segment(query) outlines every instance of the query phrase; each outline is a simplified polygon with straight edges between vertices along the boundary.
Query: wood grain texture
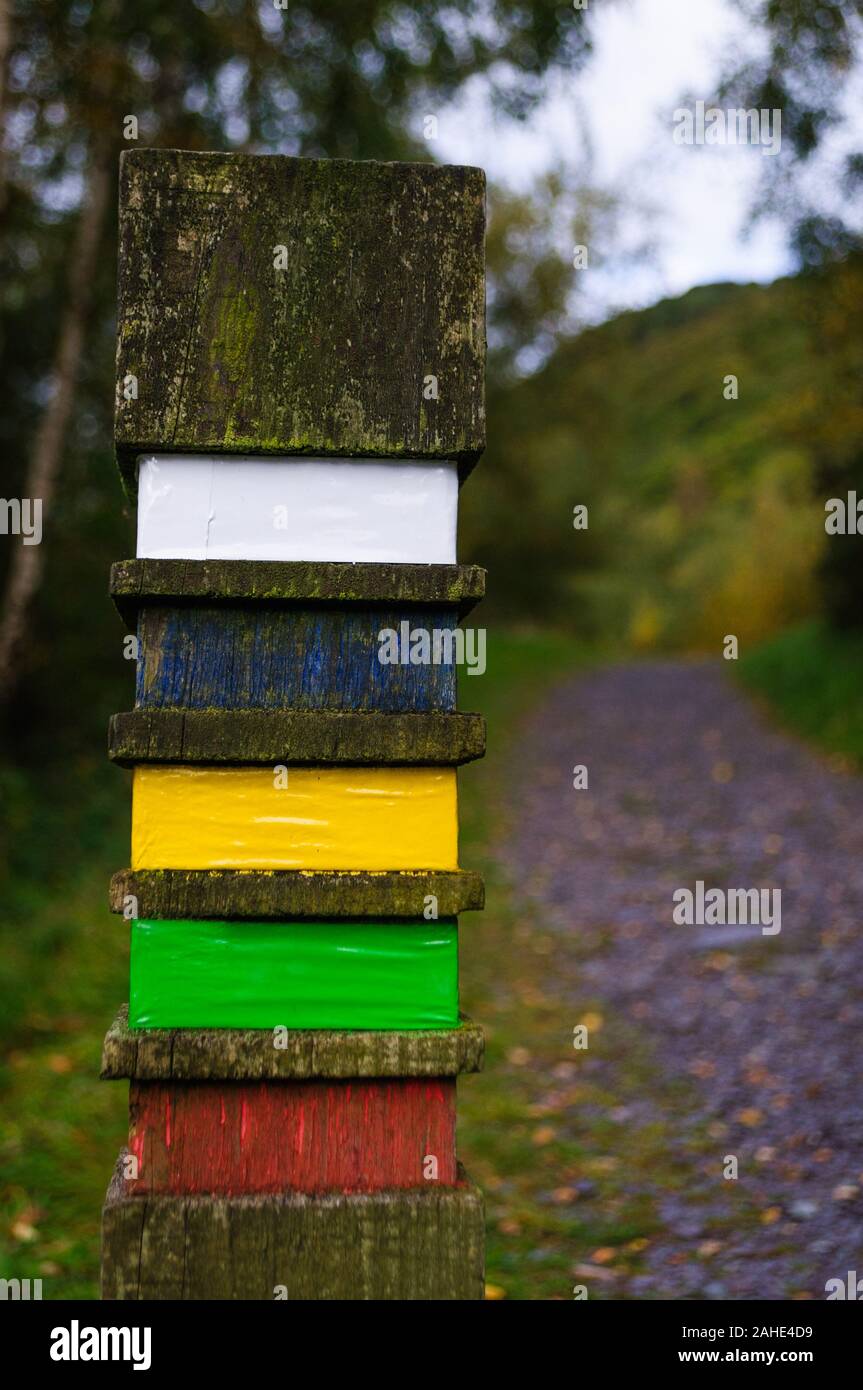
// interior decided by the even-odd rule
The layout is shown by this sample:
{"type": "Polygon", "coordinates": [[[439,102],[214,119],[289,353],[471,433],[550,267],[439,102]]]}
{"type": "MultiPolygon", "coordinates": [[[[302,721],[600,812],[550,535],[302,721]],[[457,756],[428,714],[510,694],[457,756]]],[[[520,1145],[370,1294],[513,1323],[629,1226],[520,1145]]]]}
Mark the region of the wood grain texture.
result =
{"type": "Polygon", "coordinates": [[[133,455],[152,450],[244,453],[453,458],[468,468],[484,448],[484,174],[477,168],[142,149],[121,155],[116,441],[127,488],[134,490],[133,455]],[[137,399],[125,400],[122,382],[129,372],[140,381],[137,399]],[[438,379],[438,399],[425,399],[423,383],[430,374],[438,379]],[[273,269],[277,246],[287,247],[287,267],[273,269]]]}
{"type": "Polygon", "coordinates": [[[109,758],[127,767],[140,762],[285,765],[298,766],[324,764],[357,765],[459,765],[483,756],[485,741],[485,722],[480,715],[431,713],[392,714],[323,711],[179,710],[135,710],[112,716],[109,726],[109,758]]]}
{"type": "Polygon", "coordinates": [[[295,1030],[277,1036],[273,1030],[197,1029],[133,1030],[128,1027],[128,1007],[123,1004],[107,1033],[103,1045],[101,1076],[107,1080],[127,1079],[144,1081],[289,1080],[420,1077],[429,1078],[452,1077],[464,1072],[478,1072],[482,1065],[484,1046],[483,1030],[466,1017],[455,1029],[418,1031],[381,1031],[295,1030]]]}
{"type": "Polygon", "coordinates": [[[453,1185],[457,1180],[455,1146],[455,1080],[444,1078],[373,1081],[131,1083],[129,1152],[137,1161],[137,1176],[124,1182],[127,1195],[168,1193],[177,1195],[339,1191],[352,1192],[453,1185]],[[423,1175],[434,1157],[437,1176],[432,1182],[423,1175]]]}
{"type": "Polygon", "coordinates": [[[456,606],[462,615],[484,596],[486,571],[478,566],[362,563],[256,562],[241,560],[201,561],[130,559],[113,563],[110,574],[110,592],[123,619],[131,623],[143,604],[237,602],[265,606],[308,603],[382,605],[426,604],[435,607],[456,606]]]}
{"type": "Polygon", "coordinates": [[[429,1190],[314,1196],[304,1194],[221,1197],[124,1195],[119,1170],[109,1189],[102,1216],[102,1298],[106,1300],[273,1300],[281,1296],[291,1302],[314,1300],[434,1301],[481,1300],[484,1295],[484,1222],[482,1197],[459,1169],[459,1185],[429,1190]]]}
{"type": "Polygon", "coordinates": [[[481,910],[485,902],[482,876],[473,871],[433,872],[341,872],[218,870],[123,870],[113,875],[110,887],[110,910],[128,913],[130,898],[136,902],[132,916],[155,918],[261,919],[355,917],[422,918],[430,895],[435,898],[439,917],[455,917],[464,911],[481,910]]]}
{"type": "Polygon", "coordinates": [[[412,617],[404,609],[327,607],[309,608],[174,607],[148,606],[139,615],[137,632],[139,643],[135,704],[140,708],[234,708],[408,712],[455,711],[458,679],[454,662],[424,665],[384,664],[379,660],[378,633],[407,619],[431,630],[456,628],[454,609],[414,610],[412,617]]]}

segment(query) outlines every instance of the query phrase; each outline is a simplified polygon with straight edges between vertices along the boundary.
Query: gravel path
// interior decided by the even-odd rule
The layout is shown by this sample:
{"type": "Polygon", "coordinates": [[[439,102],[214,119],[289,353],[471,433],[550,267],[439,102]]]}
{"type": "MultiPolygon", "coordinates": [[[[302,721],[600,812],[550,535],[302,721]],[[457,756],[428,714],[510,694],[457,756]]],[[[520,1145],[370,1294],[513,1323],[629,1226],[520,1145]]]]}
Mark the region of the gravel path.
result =
{"type": "MultiPolygon", "coordinates": [[[[556,939],[549,985],[565,1003],[566,979],[577,980],[577,995],[599,1000],[612,1019],[622,1012],[651,1051],[664,1080],[682,1078],[684,1101],[671,1117],[690,1176],[681,1192],[652,1192],[663,1230],[644,1253],[644,1271],[614,1292],[619,1297],[762,1299],[825,1297],[825,1280],[863,1269],[863,932],[863,779],[849,776],[774,729],[717,664],[668,662],[602,670],[557,688],[527,724],[519,749],[518,816],[501,858],[517,897],[556,939]],[[781,888],[782,921],[780,934],[763,937],[758,927],[674,925],[672,894],[701,880],[710,888],[781,888]],[[573,765],[588,766],[589,790],[573,790],[573,765]],[[715,1158],[690,1143],[695,1132],[715,1142],[715,1158]],[[738,1159],[738,1180],[722,1177],[726,1154],[738,1159]]],[[[664,1101],[646,1094],[624,1121],[645,1124],[664,1101]]],[[[592,1045],[582,1064],[602,1069],[601,1047],[592,1045]]]]}

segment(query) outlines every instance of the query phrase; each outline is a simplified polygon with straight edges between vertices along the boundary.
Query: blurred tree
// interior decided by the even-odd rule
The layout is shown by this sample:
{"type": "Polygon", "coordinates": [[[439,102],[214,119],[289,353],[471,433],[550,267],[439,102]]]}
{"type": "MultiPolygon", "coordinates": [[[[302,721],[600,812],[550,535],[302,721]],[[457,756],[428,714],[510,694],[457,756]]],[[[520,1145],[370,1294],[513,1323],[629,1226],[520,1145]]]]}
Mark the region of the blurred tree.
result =
{"type": "MultiPolygon", "coordinates": [[[[783,146],[780,158],[764,160],[764,184],[755,215],[779,216],[786,224],[802,268],[809,274],[808,294],[802,303],[818,362],[818,389],[809,422],[807,445],[815,462],[815,492],[824,500],[856,488],[863,497],[863,396],[860,371],[863,352],[863,299],[860,294],[863,235],[860,194],[863,189],[863,151],[854,137],[863,50],[863,0],[737,0],[766,42],[762,53],[727,74],[720,97],[736,105],[781,109],[783,146]],[[824,275],[823,267],[845,261],[845,268],[837,275],[824,275]]],[[[863,627],[863,552],[859,536],[831,536],[822,551],[821,580],[826,615],[839,627],[863,627]]]]}
{"type": "MultiPolygon", "coordinates": [[[[863,271],[863,252],[851,252],[840,265],[810,269],[803,280],[804,308],[816,354],[804,433],[814,460],[816,489],[821,507],[831,498],[845,498],[853,491],[863,501],[863,271]]],[[[845,629],[863,629],[863,536],[853,533],[825,536],[820,573],[825,613],[834,626],[845,629]]]]}
{"type": "Polygon", "coordinates": [[[595,267],[599,248],[613,246],[621,199],[596,187],[589,159],[576,166],[558,164],[537,178],[526,194],[499,188],[490,189],[487,245],[488,293],[489,381],[492,389],[506,389],[512,381],[540,366],[565,336],[572,336],[582,325],[582,302],[579,271],[595,267]]]}
{"type": "Polygon", "coordinates": [[[841,258],[861,242],[860,194],[863,183],[863,150],[854,147],[853,129],[863,41],[863,0],[735,0],[750,21],[762,51],[736,64],[726,75],[719,92],[722,101],[738,106],[781,110],[783,148],[780,158],[764,160],[764,190],[755,214],[779,214],[788,223],[797,252],[804,266],[841,258]]]}
{"type": "Polygon", "coordinates": [[[5,112],[6,69],[10,39],[10,23],[9,0],[0,0],[0,213],[2,213],[5,191],[4,164],[4,143],[3,136],[5,112]]]}
{"type": "MultiPolygon", "coordinates": [[[[445,7],[386,0],[292,0],[286,9],[270,0],[137,0],[134,6],[111,0],[0,0],[0,66],[4,74],[0,182],[5,168],[7,197],[0,200],[0,370],[9,386],[0,432],[9,495],[43,497],[48,515],[42,547],[10,546],[0,624],[0,698],[8,701],[22,675],[57,659],[58,626],[87,623],[72,591],[46,594],[41,618],[53,626],[50,654],[29,617],[45,566],[71,566],[90,600],[101,549],[76,545],[76,521],[84,518],[91,539],[107,527],[118,495],[109,489],[113,282],[113,221],[107,218],[113,169],[134,116],[138,139],[145,144],[359,158],[430,158],[435,150],[421,139],[423,116],[478,74],[485,74],[498,108],[524,119],[543,94],[543,76],[552,63],[575,69],[589,53],[588,13],[552,0],[449,0],[445,7]],[[58,489],[61,460],[73,475],[58,489]]],[[[18,718],[32,715],[33,703],[21,696],[18,718]]]]}
{"type": "MultiPolygon", "coordinates": [[[[601,563],[594,533],[584,532],[574,548],[572,507],[595,502],[597,482],[585,473],[586,451],[573,447],[572,419],[562,419],[550,383],[553,373],[541,369],[572,349],[573,338],[584,325],[585,304],[582,286],[600,265],[600,251],[622,253],[617,237],[620,199],[595,187],[589,155],[576,165],[558,165],[538,177],[524,194],[492,187],[487,245],[488,277],[488,468],[479,468],[461,497],[460,528],[464,549],[494,569],[496,598],[512,614],[561,618],[561,587],[601,563]]],[[[579,395],[572,393],[564,410],[574,417],[579,395]]]]}

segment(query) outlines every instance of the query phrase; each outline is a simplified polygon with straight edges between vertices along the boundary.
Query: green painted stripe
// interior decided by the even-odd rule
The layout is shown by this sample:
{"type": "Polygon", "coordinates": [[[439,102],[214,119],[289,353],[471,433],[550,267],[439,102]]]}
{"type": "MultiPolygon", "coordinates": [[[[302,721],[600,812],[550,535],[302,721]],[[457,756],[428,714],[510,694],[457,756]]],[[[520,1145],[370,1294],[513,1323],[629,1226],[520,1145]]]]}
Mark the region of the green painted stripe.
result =
{"type": "Polygon", "coordinates": [[[457,928],[454,921],[382,924],[363,922],[267,922],[139,920],[132,923],[129,1020],[131,1028],[232,1028],[407,1029],[452,1028],[458,1024],[457,928]]]}

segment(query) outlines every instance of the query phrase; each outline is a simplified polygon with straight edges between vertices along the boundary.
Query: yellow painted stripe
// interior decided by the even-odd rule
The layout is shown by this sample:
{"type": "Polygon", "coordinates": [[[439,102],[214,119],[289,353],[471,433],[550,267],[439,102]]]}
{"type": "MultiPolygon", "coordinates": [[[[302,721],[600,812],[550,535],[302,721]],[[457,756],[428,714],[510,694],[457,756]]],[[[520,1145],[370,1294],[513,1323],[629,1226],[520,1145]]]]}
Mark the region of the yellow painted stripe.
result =
{"type": "Polygon", "coordinates": [[[135,869],[331,869],[354,870],[449,869],[457,868],[457,798],[455,769],[432,767],[400,768],[290,768],[287,787],[277,787],[270,767],[206,767],[149,765],[136,767],[133,780],[132,864],[135,869]]]}

